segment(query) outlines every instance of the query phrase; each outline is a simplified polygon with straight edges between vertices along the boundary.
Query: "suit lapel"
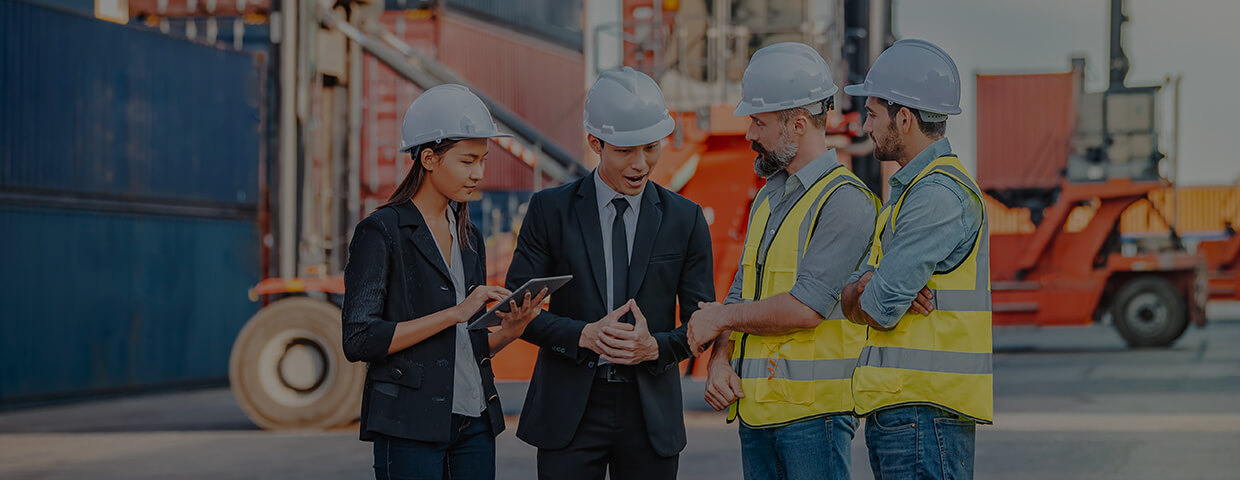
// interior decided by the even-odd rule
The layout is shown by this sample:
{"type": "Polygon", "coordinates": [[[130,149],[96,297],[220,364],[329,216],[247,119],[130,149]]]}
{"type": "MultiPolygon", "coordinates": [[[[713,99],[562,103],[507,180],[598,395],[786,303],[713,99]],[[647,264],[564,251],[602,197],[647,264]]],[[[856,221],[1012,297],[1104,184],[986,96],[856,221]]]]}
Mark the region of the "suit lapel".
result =
{"type": "Polygon", "coordinates": [[[435,241],[420,212],[410,201],[395,206],[399,216],[399,226],[404,227],[410,227],[409,241],[414,245],[416,249],[446,280],[451,281],[447,266],[439,251],[435,241]]]}
{"type": "Polygon", "coordinates": [[[583,179],[577,191],[577,201],[574,207],[579,224],[578,229],[582,233],[583,241],[594,279],[600,298],[606,300],[606,272],[604,252],[602,250],[602,235],[597,202],[597,194],[595,189],[593,176],[598,173],[593,173],[583,179]]]}
{"type": "Polygon", "coordinates": [[[633,242],[633,249],[631,253],[627,289],[630,298],[635,298],[643,282],[653,245],[660,228],[663,214],[661,207],[661,201],[657,188],[653,183],[649,183],[644,190],[642,197],[642,205],[633,242]]]}

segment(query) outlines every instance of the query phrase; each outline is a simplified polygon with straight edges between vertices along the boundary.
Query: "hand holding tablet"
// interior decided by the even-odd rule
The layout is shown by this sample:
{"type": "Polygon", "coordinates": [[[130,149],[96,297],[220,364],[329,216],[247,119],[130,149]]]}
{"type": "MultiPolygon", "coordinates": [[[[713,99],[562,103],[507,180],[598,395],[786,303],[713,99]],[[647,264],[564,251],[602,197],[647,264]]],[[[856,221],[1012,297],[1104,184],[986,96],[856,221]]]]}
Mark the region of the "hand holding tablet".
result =
{"type": "Polygon", "coordinates": [[[545,287],[549,296],[572,279],[572,274],[563,276],[535,278],[528,281],[506,298],[497,303],[484,314],[468,325],[468,329],[483,329],[500,325],[502,320],[496,313],[501,312],[507,313],[511,310],[511,302],[515,301],[519,304],[524,301],[527,292],[532,297],[537,296],[545,287]]]}

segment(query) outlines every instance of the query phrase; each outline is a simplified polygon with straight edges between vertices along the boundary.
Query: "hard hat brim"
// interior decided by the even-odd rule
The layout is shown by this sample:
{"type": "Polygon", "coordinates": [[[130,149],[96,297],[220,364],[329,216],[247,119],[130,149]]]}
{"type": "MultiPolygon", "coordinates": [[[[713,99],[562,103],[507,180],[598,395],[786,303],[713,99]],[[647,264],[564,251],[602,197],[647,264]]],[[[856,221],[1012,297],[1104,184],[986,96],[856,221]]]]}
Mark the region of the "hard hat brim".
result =
{"type": "Polygon", "coordinates": [[[962,109],[958,107],[953,109],[936,109],[919,107],[911,105],[907,100],[897,98],[893,98],[888,94],[879,92],[875,92],[867,89],[865,84],[853,84],[844,87],[844,92],[848,95],[854,97],[876,97],[911,108],[928,112],[946,115],[957,115],[962,113],[962,109]]]}
{"type": "Polygon", "coordinates": [[[496,131],[491,133],[468,135],[453,135],[437,138],[433,138],[420,142],[400,147],[398,151],[401,153],[406,153],[417,147],[428,143],[451,139],[452,140],[460,140],[486,138],[514,138],[514,135],[496,131]]]}
{"type": "Polygon", "coordinates": [[[864,97],[879,96],[876,92],[872,92],[866,88],[865,84],[855,84],[851,85],[844,86],[844,92],[848,95],[855,97],[864,97]]]}
{"type": "Polygon", "coordinates": [[[611,145],[619,147],[630,147],[644,145],[666,138],[675,131],[675,121],[670,115],[655,124],[640,130],[617,133],[607,133],[591,128],[587,123],[586,128],[588,133],[611,145]]]}
{"type": "Polygon", "coordinates": [[[769,104],[762,106],[756,106],[743,100],[739,102],[733,112],[735,116],[744,117],[755,114],[773,112],[808,106],[817,102],[821,102],[835,95],[839,90],[838,86],[834,85],[824,94],[795,101],[776,104],[769,104]]]}

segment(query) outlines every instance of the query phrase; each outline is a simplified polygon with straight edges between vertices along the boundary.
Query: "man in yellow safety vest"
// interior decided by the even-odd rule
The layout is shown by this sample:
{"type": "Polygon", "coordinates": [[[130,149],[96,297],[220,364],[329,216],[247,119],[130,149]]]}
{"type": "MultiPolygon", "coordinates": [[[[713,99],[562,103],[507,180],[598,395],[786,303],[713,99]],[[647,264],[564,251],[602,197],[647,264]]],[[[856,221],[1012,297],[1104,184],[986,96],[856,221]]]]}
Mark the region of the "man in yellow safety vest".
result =
{"type": "Polygon", "coordinates": [[[866,441],[875,478],[972,478],[976,424],[993,422],[993,394],[988,232],[980,188],[952,151],[945,134],[947,116],[961,113],[959,73],[952,59],[939,47],[921,40],[899,40],[876,59],[863,84],[846,86],[846,94],[867,98],[864,131],[872,135],[877,160],[897,162],[902,168],[890,178],[891,195],[878,217],[874,237],[865,266],[853,275],[842,295],[843,310],[851,321],[868,327],[865,344],[859,356],[852,384],[856,413],[866,418],[866,441]],[[917,295],[924,285],[932,291],[933,312],[918,316],[909,307],[925,300],[917,295]]]}

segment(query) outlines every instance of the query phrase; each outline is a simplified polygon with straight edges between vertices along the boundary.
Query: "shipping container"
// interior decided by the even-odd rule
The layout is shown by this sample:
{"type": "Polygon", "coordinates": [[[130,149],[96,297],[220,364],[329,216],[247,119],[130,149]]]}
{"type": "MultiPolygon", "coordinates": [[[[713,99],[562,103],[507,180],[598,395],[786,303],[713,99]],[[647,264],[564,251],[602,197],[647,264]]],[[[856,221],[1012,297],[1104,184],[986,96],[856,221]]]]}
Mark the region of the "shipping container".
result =
{"type": "MultiPolygon", "coordinates": [[[[1177,233],[1186,238],[1213,239],[1225,237],[1228,226],[1240,226],[1240,186],[1195,186],[1176,189],[1166,188],[1151,191],[1148,201],[1135,202],[1125,210],[1120,219],[1119,232],[1128,239],[1169,234],[1168,221],[1175,221],[1177,233]],[[1178,197],[1179,208],[1174,206],[1178,197]]],[[[1034,229],[1028,210],[1023,208],[1007,208],[988,196],[985,201],[992,234],[1032,233],[1034,229]]],[[[1066,222],[1065,230],[1069,232],[1081,231],[1092,216],[1093,206],[1077,206],[1066,222]]]]}
{"type": "Polygon", "coordinates": [[[7,233],[0,237],[0,250],[5,268],[0,273],[0,311],[4,312],[0,327],[0,406],[50,397],[198,382],[219,382],[226,378],[229,351],[238,330],[258,308],[246,298],[246,289],[258,280],[258,238],[253,221],[110,213],[92,211],[0,205],[0,221],[7,233]]]}
{"type": "Polygon", "coordinates": [[[979,74],[976,79],[977,111],[977,180],[985,191],[996,191],[1020,189],[1054,189],[1062,183],[1067,165],[1075,116],[1075,81],[1072,73],[1049,74],[989,75],[979,74]]]}
{"type": "Polygon", "coordinates": [[[0,123],[0,187],[10,191],[66,193],[114,198],[142,198],[194,204],[254,204],[257,200],[257,182],[263,63],[262,57],[170,38],[155,31],[131,28],[13,0],[0,2],[0,123]],[[240,162],[253,168],[236,168],[240,162]]]}
{"type": "Polygon", "coordinates": [[[0,408],[59,397],[175,385],[218,383],[226,379],[229,349],[242,323],[258,309],[245,294],[260,277],[260,240],[256,220],[265,112],[263,56],[188,42],[144,28],[111,24],[68,10],[47,8],[15,0],[0,0],[0,169],[0,222],[7,232],[0,239],[0,312],[0,408]]]}
{"type": "Polygon", "coordinates": [[[527,0],[518,2],[507,0],[442,0],[447,10],[460,12],[474,18],[485,20],[489,23],[499,24],[523,34],[535,36],[573,50],[581,51],[583,47],[583,2],[579,0],[527,0]]]}
{"type": "Polygon", "coordinates": [[[19,0],[32,4],[42,6],[47,8],[68,11],[72,11],[88,15],[93,15],[95,8],[96,0],[19,0]]]}
{"type": "Polygon", "coordinates": [[[1128,208],[1121,218],[1120,230],[1125,234],[1134,235],[1163,233],[1168,231],[1167,221],[1175,222],[1177,231],[1183,236],[1216,237],[1226,232],[1229,223],[1232,227],[1240,226],[1240,186],[1198,186],[1179,188],[1178,191],[1168,188],[1151,192],[1149,202],[1140,202],[1128,208]]]}

